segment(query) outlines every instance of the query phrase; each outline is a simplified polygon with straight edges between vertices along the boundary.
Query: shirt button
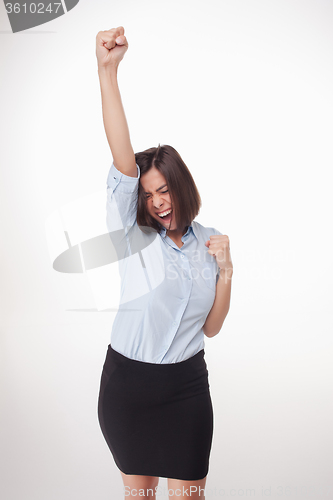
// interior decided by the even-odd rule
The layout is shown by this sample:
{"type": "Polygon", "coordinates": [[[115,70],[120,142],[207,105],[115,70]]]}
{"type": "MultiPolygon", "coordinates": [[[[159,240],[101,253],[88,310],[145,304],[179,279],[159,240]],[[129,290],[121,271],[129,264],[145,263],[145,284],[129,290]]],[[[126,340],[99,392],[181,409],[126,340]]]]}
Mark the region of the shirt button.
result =
{"type": "Polygon", "coordinates": [[[184,258],[184,256],[185,255],[181,254],[181,258],[184,258]]]}

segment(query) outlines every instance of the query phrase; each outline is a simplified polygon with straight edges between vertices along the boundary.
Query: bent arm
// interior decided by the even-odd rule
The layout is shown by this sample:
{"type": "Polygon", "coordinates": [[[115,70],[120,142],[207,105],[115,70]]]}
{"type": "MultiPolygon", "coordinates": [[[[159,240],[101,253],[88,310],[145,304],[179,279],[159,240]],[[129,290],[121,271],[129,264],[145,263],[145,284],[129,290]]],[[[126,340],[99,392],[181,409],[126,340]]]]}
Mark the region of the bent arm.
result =
{"type": "Polygon", "coordinates": [[[216,296],[212,307],[203,326],[203,332],[208,337],[213,337],[218,334],[228,313],[230,307],[231,287],[233,268],[229,269],[221,269],[218,281],[216,287],[216,296]]]}
{"type": "Polygon", "coordinates": [[[137,169],[134,152],[131,144],[129,131],[127,122],[121,99],[117,78],[118,66],[107,66],[109,67],[98,66],[98,72],[101,91],[102,103],[103,121],[106,134],[113,158],[113,162],[116,168],[122,173],[131,177],[137,177],[137,169]]]}

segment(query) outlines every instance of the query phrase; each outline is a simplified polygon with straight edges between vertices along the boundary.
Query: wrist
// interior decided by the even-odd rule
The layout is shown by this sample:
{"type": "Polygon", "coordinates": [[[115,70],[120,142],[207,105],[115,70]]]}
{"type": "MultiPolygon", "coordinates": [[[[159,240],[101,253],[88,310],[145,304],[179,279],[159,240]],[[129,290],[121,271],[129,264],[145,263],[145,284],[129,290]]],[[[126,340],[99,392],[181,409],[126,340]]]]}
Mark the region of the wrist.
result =
{"type": "Polygon", "coordinates": [[[98,73],[100,76],[109,75],[113,75],[117,76],[118,66],[118,64],[110,64],[106,66],[98,65],[98,73]]]}

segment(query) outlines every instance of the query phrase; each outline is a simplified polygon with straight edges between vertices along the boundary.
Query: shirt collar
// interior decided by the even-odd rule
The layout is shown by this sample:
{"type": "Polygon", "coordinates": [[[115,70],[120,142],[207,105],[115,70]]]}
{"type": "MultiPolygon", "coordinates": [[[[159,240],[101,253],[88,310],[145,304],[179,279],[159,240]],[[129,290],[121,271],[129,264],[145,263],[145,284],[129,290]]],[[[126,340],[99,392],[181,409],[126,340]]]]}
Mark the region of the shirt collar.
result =
{"type": "MultiPolygon", "coordinates": [[[[186,232],[183,236],[190,233],[192,231],[196,238],[198,239],[198,235],[196,233],[195,226],[192,221],[192,223],[188,226],[188,228],[186,232]]],[[[161,237],[165,238],[167,234],[166,233],[167,231],[165,227],[162,227],[162,229],[160,233],[161,237]]]]}

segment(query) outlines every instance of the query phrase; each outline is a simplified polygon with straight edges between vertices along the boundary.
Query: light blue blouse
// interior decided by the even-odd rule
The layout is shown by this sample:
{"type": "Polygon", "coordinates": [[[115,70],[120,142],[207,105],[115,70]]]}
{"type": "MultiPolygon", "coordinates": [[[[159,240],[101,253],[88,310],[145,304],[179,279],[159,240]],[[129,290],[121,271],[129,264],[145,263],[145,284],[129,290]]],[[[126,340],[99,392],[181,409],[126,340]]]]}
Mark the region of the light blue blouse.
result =
{"type": "Polygon", "coordinates": [[[214,228],[203,226],[194,220],[181,239],[184,244],[180,249],[166,234],[165,228],[159,233],[151,228],[140,228],[136,223],[138,188],[140,169],[137,164],[138,177],[130,177],[123,174],[112,164],[107,179],[107,212],[106,221],[108,232],[117,253],[121,280],[120,305],[113,323],[110,342],[113,349],[129,358],[150,363],[166,364],[180,362],[193,356],[205,347],[204,334],[202,328],[214,301],[219,271],[215,258],[209,254],[205,243],[211,235],[222,234],[214,228]]]}

